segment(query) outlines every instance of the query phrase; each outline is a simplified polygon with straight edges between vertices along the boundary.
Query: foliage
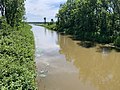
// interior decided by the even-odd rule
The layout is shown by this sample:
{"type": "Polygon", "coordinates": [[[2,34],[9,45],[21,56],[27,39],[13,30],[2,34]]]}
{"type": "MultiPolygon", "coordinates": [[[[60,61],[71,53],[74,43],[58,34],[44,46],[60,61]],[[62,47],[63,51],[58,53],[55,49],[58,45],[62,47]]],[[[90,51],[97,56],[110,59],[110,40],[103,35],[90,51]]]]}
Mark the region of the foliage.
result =
{"type": "Polygon", "coordinates": [[[118,47],[120,47],[120,36],[118,36],[114,42],[114,45],[118,47]]]}
{"type": "Polygon", "coordinates": [[[8,24],[13,27],[16,26],[18,26],[23,20],[25,12],[24,3],[25,0],[0,0],[0,9],[2,16],[4,16],[8,24]]]}
{"type": "Polygon", "coordinates": [[[0,0],[0,10],[2,17],[0,17],[0,89],[3,90],[34,90],[36,89],[35,78],[36,74],[35,73],[34,52],[34,45],[33,34],[30,30],[31,27],[24,23],[24,16],[25,12],[24,3],[25,0],[0,0]]]}
{"type": "Polygon", "coordinates": [[[120,32],[120,0],[67,0],[67,2],[65,4],[61,5],[58,13],[57,16],[58,19],[56,25],[57,23],[57,30],[60,32],[64,32],[68,34],[70,34],[77,38],[81,40],[90,41],[98,42],[103,43],[113,43],[116,38],[116,36],[119,36],[120,32]]]}
{"type": "Polygon", "coordinates": [[[3,23],[1,25],[2,29],[0,29],[0,89],[3,90],[34,90],[36,89],[35,78],[36,74],[35,73],[34,53],[34,42],[33,35],[32,31],[30,31],[31,26],[21,24],[19,27],[19,29],[17,28],[13,28],[5,22],[3,20],[3,23]]]}

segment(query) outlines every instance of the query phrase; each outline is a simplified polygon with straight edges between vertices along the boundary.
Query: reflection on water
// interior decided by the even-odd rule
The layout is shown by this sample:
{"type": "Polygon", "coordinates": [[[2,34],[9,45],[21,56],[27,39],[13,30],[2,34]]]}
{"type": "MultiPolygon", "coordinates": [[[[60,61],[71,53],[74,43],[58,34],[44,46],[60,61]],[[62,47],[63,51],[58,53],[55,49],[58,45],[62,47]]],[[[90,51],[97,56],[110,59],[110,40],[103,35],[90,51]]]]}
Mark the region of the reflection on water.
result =
{"type": "Polygon", "coordinates": [[[66,36],[58,35],[56,32],[47,30],[42,27],[37,26],[33,26],[33,29],[32,29],[34,33],[36,43],[36,62],[38,74],[37,80],[38,84],[39,90],[120,90],[120,74],[119,70],[120,66],[120,53],[118,53],[112,50],[105,48],[101,49],[97,46],[93,48],[85,48],[81,47],[76,43],[80,43],[78,41],[74,41],[66,36]]]}
{"type": "Polygon", "coordinates": [[[106,48],[101,49],[101,54],[100,52],[96,52],[97,50],[97,48],[91,48],[89,49],[83,48],[77,45],[76,42],[65,36],[59,36],[59,40],[60,48],[61,48],[60,52],[66,56],[67,60],[71,62],[72,59],[74,63],[74,64],[78,69],[79,67],[79,79],[83,81],[85,83],[89,81],[93,83],[95,87],[98,87],[99,89],[100,90],[120,90],[120,74],[119,70],[120,66],[120,53],[116,53],[115,51],[111,51],[110,53],[110,49],[106,48]]]}

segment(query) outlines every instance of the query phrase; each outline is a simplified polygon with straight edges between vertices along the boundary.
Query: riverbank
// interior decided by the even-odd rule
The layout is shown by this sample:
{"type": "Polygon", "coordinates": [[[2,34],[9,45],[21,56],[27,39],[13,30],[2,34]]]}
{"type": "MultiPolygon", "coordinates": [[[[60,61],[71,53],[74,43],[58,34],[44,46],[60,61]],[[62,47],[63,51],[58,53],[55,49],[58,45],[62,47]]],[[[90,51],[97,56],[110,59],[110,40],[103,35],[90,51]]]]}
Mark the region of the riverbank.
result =
{"type": "Polygon", "coordinates": [[[47,28],[47,29],[56,31],[57,29],[56,28],[56,24],[38,24],[38,26],[41,26],[47,28]]]}
{"type": "MultiPolygon", "coordinates": [[[[103,47],[115,49],[119,51],[120,51],[120,41],[119,43],[120,39],[120,38],[116,39],[113,43],[104,43],[89,41],[84,40],[80,41],[82,40],[78,38],[74,35],[69,36],[74,40],[77,40],[81,42],[81,43],[78,44],[86,48],[89,48],[95,46],[95,44],[99,44],[101,48],[102,47],[103,47]]],[[[59,30],[57,30],[56,25],[56,24],[49,25],[47,24],[40,24],[37,26],[41,26],[46,28],[50,30],[58,31],[59,32],[59,30]]],[[[60,33],[66,35],[70,35],[65,32],[60,32],[60,33]]]]}
{"type": "Polygon", "coordinates": [[[32,27],[27,24],[21,25],[17,28],[13,28],[6,24],[1,25],[3,26],[1,30],[0,28],[0,86],[1,90],[32,90],[36,90],[36,84],[35,80],[36,76],[35,66],[34,55],[35,50],[33,34],[31,30],[30,30],[31,28],[32,27]]]}

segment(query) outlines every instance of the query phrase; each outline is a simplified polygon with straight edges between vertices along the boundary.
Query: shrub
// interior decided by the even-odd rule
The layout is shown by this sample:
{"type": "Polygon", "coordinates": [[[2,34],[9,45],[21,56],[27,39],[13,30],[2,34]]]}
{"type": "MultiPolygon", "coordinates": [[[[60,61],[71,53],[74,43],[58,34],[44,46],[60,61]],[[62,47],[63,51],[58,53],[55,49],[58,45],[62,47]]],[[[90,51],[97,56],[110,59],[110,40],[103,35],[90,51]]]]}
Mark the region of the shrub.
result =
{"type": "Polygon", "coordinates": [[[0,29],[0,89],[3,90],[35,90],[36,88],[35,78],[36,76],[35,70],[34,55],[34,42],[33,35],[32,31],[30,31],[31,26],[25,25],[24,28],[22,24],[19,29],[15,28],[16,27],[12,28],[10,26],[5,23],[2,24],[2,29],[0,29]]]}
{"type": "Polygon", "coordinates": [[[119,36],[115,39],[114,44],[115,46],[120,47],[120,36],[119,36]]]}

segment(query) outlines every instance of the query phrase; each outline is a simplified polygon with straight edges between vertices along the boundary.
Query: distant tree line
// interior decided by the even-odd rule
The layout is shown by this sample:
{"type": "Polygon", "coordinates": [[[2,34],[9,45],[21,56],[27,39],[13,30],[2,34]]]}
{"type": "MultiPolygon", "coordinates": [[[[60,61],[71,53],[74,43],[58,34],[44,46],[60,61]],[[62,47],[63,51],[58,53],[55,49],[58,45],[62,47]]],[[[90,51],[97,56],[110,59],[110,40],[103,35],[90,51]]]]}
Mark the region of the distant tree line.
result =
{"type": "Polygon", "coordinates": [[[64,4],[60,6],[60,9],[58,14],[57,15],[58,20],[57,21],[57,28],[59,32],[65,32],[66,34],[70,34],[74,36],[76,38],[82,40],[97,42],[102,43],[113,43],[118,46],[120,46],[120,0],[66,0],[68,1],[64,4]]]}
{"type": "Polygon", "coordinates": [[[7,23],[11,26],[13,27],[16,26],[21,22],[22,22],[22,21],[24,18],[25,11],[24,4],[25,0],[0,0],[0,9],[1,15],[5,18],[7,23]]]}

